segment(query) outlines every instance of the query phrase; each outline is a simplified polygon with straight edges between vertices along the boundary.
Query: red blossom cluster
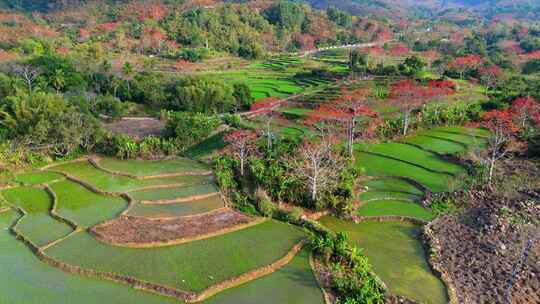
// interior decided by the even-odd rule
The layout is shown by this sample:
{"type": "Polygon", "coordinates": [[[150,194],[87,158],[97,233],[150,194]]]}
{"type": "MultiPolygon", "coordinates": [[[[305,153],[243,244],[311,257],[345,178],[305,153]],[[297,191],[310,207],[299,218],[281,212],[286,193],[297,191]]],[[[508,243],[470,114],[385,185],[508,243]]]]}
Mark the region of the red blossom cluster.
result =
{"type": "Polygon", "coordinates": [[[456,93],[456,85],[453,81],[449,80],[431,80],[428,84],[428,94],[425,95],[429,96],[452,95],[456,93]]]}
{"type": "Polygon", "coordinates": [[[155,20],[153,21],[158,21],[162,19],[166,14],[166,8],[164,5],[158,4],[153,4],[143,5],[141,4],[136,7],[138,15],[139,20],[144,21],[148,19],[155,20]]]}
{"type": "Polygon", "coordinates": [[[108,23],[103,23],[98,25],[97,28],[98,29],[102,31],[109,32],[115,31],[119,24],[118,22],[106,22],[108,23]]]}
{"type": "Polygon", "coordinates": [[[282,101],[275,97],[267,97],[269,98],[264,98],[259,100],[251,106],[250,111],[254,111],[266,109],[271,109],[283,102],[282,101]]]}
{"type": "Polygon", "coordinates": [[[62,47],[64,48],[57,48],[56,51],[59,55],[65,56],[69,55],[70,49],[68,48],[62,47]]]}
{"type": "Polygon", "coordinates": [[[480,55],[473,54],[475,55],[472,55],[457,57],[453,60],[448,63],[448,67],[449,67],[458,71],[460,75],[460,78],[463,78],[463,74],[468,70],[477,68],[483,61],[483,60],[480,55]]]}
{"type": "Polygon", "coordinates": [[[530,97],[521,97],[514,100],[510,109],[510,110],[514,116],[517,123],[521,128],[525,127],[528,121],[532,121],[536,126],[540,126],[540,103],[534,99],[530,97]]]}
{"type": "Polygon", "coordinates": [[[390,50],[390,55],[397,57],[402,57],[407,55],[410,53],[410,49],[406,46],[402,44],[399,44],[390,50]]]}
{"type": "Polygon", "coordinates": [[[332,125],[332,129],[336,129],[342,136],[346,140],[348,153],[352,156],[353,144],[358,132],[357,127],[360,123],[363,123],[362,137],[369,137],[370,132],[377,128],[372,125],[373,121],[372,118],[376,118],[377,114],[368,107],[368,91],[364,89],[359,89],[353,91],[332,103],[323,104],[315,111],[313,111],[305,122],[308,125],[317,127],[320,123],[332,125]]]}
{"type": "Polygon", "coordinates": [[[522,58],[526,60],[540,59],[540,50],[538,50],[525,54],[521,55],[521,59],[522,58]]]}
{"type": "Polygon", "coordinates": [[[91,33],[88,29],[82,28],[80,29],[79,30],[79,39],[82,41],[84,41],[90,38],[91,37],[91,33]]]}
{"type": "Polygon", "coordinates": [[[497,132],[508,135],[513,135],[519,131],[519,127],[515,123],[513,110],[507,109],[505,110],[494,110],[487,112],[482,115],[482,126],[492,131],[493,132],[497,132]]]}

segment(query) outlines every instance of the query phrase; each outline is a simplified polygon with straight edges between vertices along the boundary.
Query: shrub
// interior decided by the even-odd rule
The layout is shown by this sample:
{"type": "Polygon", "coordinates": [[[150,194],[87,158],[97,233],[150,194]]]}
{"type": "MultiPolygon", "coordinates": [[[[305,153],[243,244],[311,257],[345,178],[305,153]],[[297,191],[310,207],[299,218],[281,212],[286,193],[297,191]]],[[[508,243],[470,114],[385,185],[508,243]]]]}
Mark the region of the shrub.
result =
{"type": "Polygon", "coordinates": [[[269,199],[260,199],[257,204],[257,208],[260,214],[266,217],[272,217],[275,211],[276,207],[269,199]]]}
{"type": "Polygon", "coordinates": [[[236,114],[225,114],[222,118],[223,122],[228,125],[234,128],[238,128],[241,126],[242,120],[241,116],[240,116],[236,114]]]}
{"type": "Polygon", "coordinates": [[[117,98],[116,98],[111,95],[105,95],[97,99],[96,106],[96,110],[101,114],[107,115],[112,119],[116,119],[120,118],[124,115],[128,108],[126,104],[125,104],[117,98]]]}
{"type": "Polygon", "coordinates": [[[220,122],[218,118],[210,117],[200,113],[177,112],[175,113],[171,113],[169,118],[166,123],[164,134],[167,138],[174,139],[178,148],[181,150],[185,149],[208,137],[218,126],[220,122]]]}
{"type": "Polygon", "coordinates": [[[288,218],[291,222],[296,223],[300,222],[301,218],[302,220],[303,213],[302,209],[298,207],[295,207],[289,212],[288,217],[288,218]]]}
{"type": "Polygon", "coordinates": [[[198,62],[202,61],[208,57],[208,49],[204,48],[187,48],[189,49],[185,49],[180,53],[179,57],[185,60],[192,62],[198,62]]]}

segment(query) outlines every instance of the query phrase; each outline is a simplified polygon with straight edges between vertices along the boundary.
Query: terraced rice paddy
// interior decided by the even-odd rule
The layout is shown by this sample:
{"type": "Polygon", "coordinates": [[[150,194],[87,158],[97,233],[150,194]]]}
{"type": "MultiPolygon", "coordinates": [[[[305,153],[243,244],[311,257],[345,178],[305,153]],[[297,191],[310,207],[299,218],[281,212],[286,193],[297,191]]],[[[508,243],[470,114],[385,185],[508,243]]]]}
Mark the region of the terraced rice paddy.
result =
{"type": "Polygon", "coordinates": [[[136,179],[124,176],[113,175],[98,169],[87,161],[79,161],[77,162],[62,164],[53,167],[48,170],[62,172],[89,184],[96,188],[106,192],[126,192],[143,188],[164,185],[191,185],[205,183],[212,180],[212,176],[178,176],[147,179],[136,179]]]}
{"type": "Polygon", "coordinates": [[[289,225],[273,221],[268,221],[261,224],[235,232],[226,234],[209,239],[180,245],[167,247],[139,249],[116,247],[99,242],[87,233],[78,233],[57,245],[46,250],[46,254],[56,259],[88,269],[92,269],[104,272],[112,272],[131,276],[136,278],[190,291],[200,291],[222,281],[276,261],[283,256],[299,241],[304,237],[301,231],[289,225]]]}
{"type": "Polygon", "coordinates": [[[352,242],[363,249],[373,267],[374,272],[384,281],[391,293],[401,295],[424,303],[443,304],[448,302],[447,296],[444,284],[432,273],[427,261],[421,241],[419,240],[420,228],[416,225],[410,223],[390,221],[386,222],[370,221],[365,221],[358,224],[342,221],[332,217],[326,217],[320,220],[326,226],[335,231],[347,232],[352,242]]]}
{"type": "Polygon", "coordinates": [[[304,304],[323,304],[324,302],[322,293],[318,286],[316,281],[311,273],[312,271],[309,262],[309,254],[308,250],[304,249],[288,264],[271,275],[262,278],[245,284],[233,289],[227,290],[204,302],[206,304],[250,304],[254,303],[263,304],[287,303],[304,304]]]}
{"type": "Polygon", "coordinates": [[[194,201],[167,204],[147,204],[137,203],[128,211],[128,215],[151,218],[167,218],[200,214],[212,211],[224,207],[224,203],[218,195],[194,201]]]}
{"type": "Polygon", "coordinates": [[[53,201],[51,196],[45,190],[36,188],[26,187],[21,187],[17,188],[4,189],[1,193],[9,205],[11,205],[24,211],[26,214],[15,227],[21,234],[38,246],[42,246],[47,244],[72,232],[72,228],[66,224],[57,220],[52,217],[49,212],[52,207],[53,201]]]}
{"type": "MultiPolygon", "coordinates": [[[[279,260],[305,237],[304,232],[294,226],[276,221],[254,221],[248,217],[242,221],[251,225],[225,227],[221,233],[217,209],[224,215],[223,221],[232,221],[225,217],[228,213],[206,166],[189,160],[171,160],[162,162],[124,161],[103,158],[97,167],[87,161],[59,164],[43,171],[21,175],[16,178],[32,185],[5,189],[1,191],[6,206],[21,209],[25,214],[15,227],[16,231],[41,248],[45,255],[68,265],[99,272],[109,272],[188,292],[198,292],[227,280],[267,266],[279,260]],[[102,241],[90,228],[98,224],[107,225],[122,213],[124,220],[130,216],[143,217],[136,219],[152,222],[160,218],[170,218],[180,226],[193,215],[204,215],[216,233],[201,240],[188,240],[180,245],[168,244],[157,247],[132,248],[112,245],[102,241]],[[124,197],[129,190],[131,205],[124,197]],[[74,232],[71,222],[79,228],[74,232]]],[[[102,303],[113,297],[121,302],[140,303],[168,303],[181,301],[135,290],[126,285],[108,282],[105,278],[91,279],[65,273],[38,260],[24,244],[2,229],[0,233],[0,243],[11,251],[0,251],[0,262],[3,266],[0,276],[0,288],[0,302],[16,303],[64,303],[66,299],[80,303],[102,303]],[[14,281],[18,286],[13,284],[4,270],[15,273],[14,281]],[[10,290],[4,290],[5,286],[15,286],[10,290]],[[4,261],[11,264],[4,268],[4,261]],[[79,301],[78,295],[86,297],[79,301]],[[31,282],[28,287],[23,281],[31,282]]],[[[269,294],[279,292],[283,286],[289,287],[281,296],[309,303],[322,303],[322,296],[308,263],[306,251],[302,251],[292,262],[271,275],[250,281],[223,295],[225,302],[241,303],[262,292],[269,294]]],[[[16,211],[2,209],[0,225],[10,225],[16,220],[16,211]]],[[[171,225],[157,229],[176,229],[171,225]]],[[[179,229],[180,235],[189,233],[179,229]]]]}
{"type": "Polygon", "coordinates": [[[127,201],[120,197],[101,195],[91,191],[79,184],[71,181],[66,180],[49,185],[57,197],[57,201],[56,212],[62,217],[68,219],[85,227],[91,227],[104,221],[112,219],[118,216],[128,205],[127,201]]]}
{"type": "Polygon", "coordinates": [[[35,303],[44,304],[73,303],[89,304],[110,303],[112,298],[118,303],[153,304],[179,303],[176,300],[137,290],[128,286],[103,280],[95,279],[69,274],[39,261],[27,247],[13,236],[7,229],[14,224],[19,215],[13,211],[0,213],[0,262],[1,267],[0,276],[0,303],[24,303],[31,304],[35,303]]]}
{"type": "Polygon", "coordinates": [[[130,196],[136,200],[141,201],[169,201],[189,198],[195,196],[203,196],[216,193],[219,191],[216,185],[212,183],[203,184],[191,186],[170,187],[154,189],[141,191],[134,191],[130,193],[130,196]]]}
{"type": "Polygon", "coordinates": [[[15,181],[24,185],[34,185],[41,184],[57,180],[63,179],[64,177],[60,174],[52,172],[27,172],[29,173],[24,173],[16,175],[15,181]]]}
{"type": "Polygon", "coordinates": [[[404,216],[427,220],[433,219],[433,214],[418,204],[422,200],[425,191],[436,192],[443,192],[459,188],[467,178],[466,168],[443,157],[443,155],[462,153],[471,148],[484,143],[484,138],[487,134],[485,130],[459,127],[442,127],[427,131],[424,131],[396,142],[392,142],[376,144],[359,144],[355,145],[357,165],[369,176],[376,178],[364,181],[362,185],[368,190],[359,196],[362,203],[358,214],[365,217],[382,216],[404,216]],[[460,143],[456,142],[456,138],[461,139],[460,143]]]}
{"type": "Polygon", "coordinates": [[[121,160],[113,158],[102,158],[97,162],[106,169],[115,172],[119,172],[130,175],[140,177],[179,173],[180,174],[192,173],[195,174],[203,174],[209,172],[209,168],[206,166],[196,161],[188,159],[177,159],[153,161],[131,160],[121,160]]]}
{"type": "Polygon", "coordinates": [[[310,75],[306,73],[297,78],[296,73],[309,72],[303,68],[304,60],[298,57],[281,57],[270,59],[262,63],[253,64],[241,70],[221,73],[215,72],[211,74],[229,83],[244,83],[250,87],[252,96],[255,100],[270,97],[285,98],[295,94],[317,90],[335,81],[334,77],[322,77],[319,75],[310,75]]]}

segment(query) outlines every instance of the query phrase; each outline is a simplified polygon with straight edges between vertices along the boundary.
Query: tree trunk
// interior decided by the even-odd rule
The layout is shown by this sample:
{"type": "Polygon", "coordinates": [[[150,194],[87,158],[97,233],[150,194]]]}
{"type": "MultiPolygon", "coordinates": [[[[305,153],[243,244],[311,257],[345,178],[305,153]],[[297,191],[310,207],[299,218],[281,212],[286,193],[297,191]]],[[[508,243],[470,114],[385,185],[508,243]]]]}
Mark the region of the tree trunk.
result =
{"type": "Polygon", "coordinates": [[[349,127],[348,136],[348,144],[347,142],[348,155],[351,156],[353,155],[354,134],[355,125],[354,120],[349,127]]]}
{"type": "Polygon", "coordinates": [[[409,112],[407,112],[409,111],[405,112],[404,118],[403,135],[404,136],[408,135],[407,134],[409,123],[409,112]]]}
{"type": "Polygon", "coordinates": [[[240,170],[241,176],[244,176],[244,159],[243,155],[240,159],[240,170]]]}
{"type": "Polygon", "coordinates": [[[318,182],[314,181],[312,183],[311,195],[312,201],[314,201],[315,202],[317,198],[317,183],[318,182]]]}
{"type": "Polygon", "coordinates": [[[272,149],[272,138],[271,134],[272,136],[270,129],[270,121],[267,121],[267,149],[270,150],[272,149]]]}
{"type": "Polygon", "coordinates": [[[488,184],[491,188],[492,183],[492,179],[494,170],[495,163],[495,159],[492,157],[490,160],[490,164],[488,180],[488,184]]]}

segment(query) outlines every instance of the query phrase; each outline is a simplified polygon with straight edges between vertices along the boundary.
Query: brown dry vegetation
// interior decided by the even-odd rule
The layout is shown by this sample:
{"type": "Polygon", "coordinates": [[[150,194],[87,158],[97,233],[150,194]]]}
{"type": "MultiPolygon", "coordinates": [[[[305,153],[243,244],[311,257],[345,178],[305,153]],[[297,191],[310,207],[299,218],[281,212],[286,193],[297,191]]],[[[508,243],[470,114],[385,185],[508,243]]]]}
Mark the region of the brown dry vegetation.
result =
{"type": "Polygon", "coordinates": [[[113,133],[120,134],[124,134],[136,139],[141,139],[147,136],[159,136],[163,130],[165,125],[164,121],[156,119],[150,118],[145,118],[129,119],[125,118],[118,121],[109,123],[105,123],[104,126],[107,130],[113,133]]]}
{"type": "Polygon", "coordinates": [[[105,242],[120,245],[138,247],[143,247],[146,245],[161,246],[171,244],[176,244],[219,234],[241,228],[255,221],[253,218],[228,208],[224,208],[217,211],[194,216],[169,219],[151,219],[138,217],[122,216],[116,219],[92,228],[92,232],[96,234],[97,238],[105,242]]]}

